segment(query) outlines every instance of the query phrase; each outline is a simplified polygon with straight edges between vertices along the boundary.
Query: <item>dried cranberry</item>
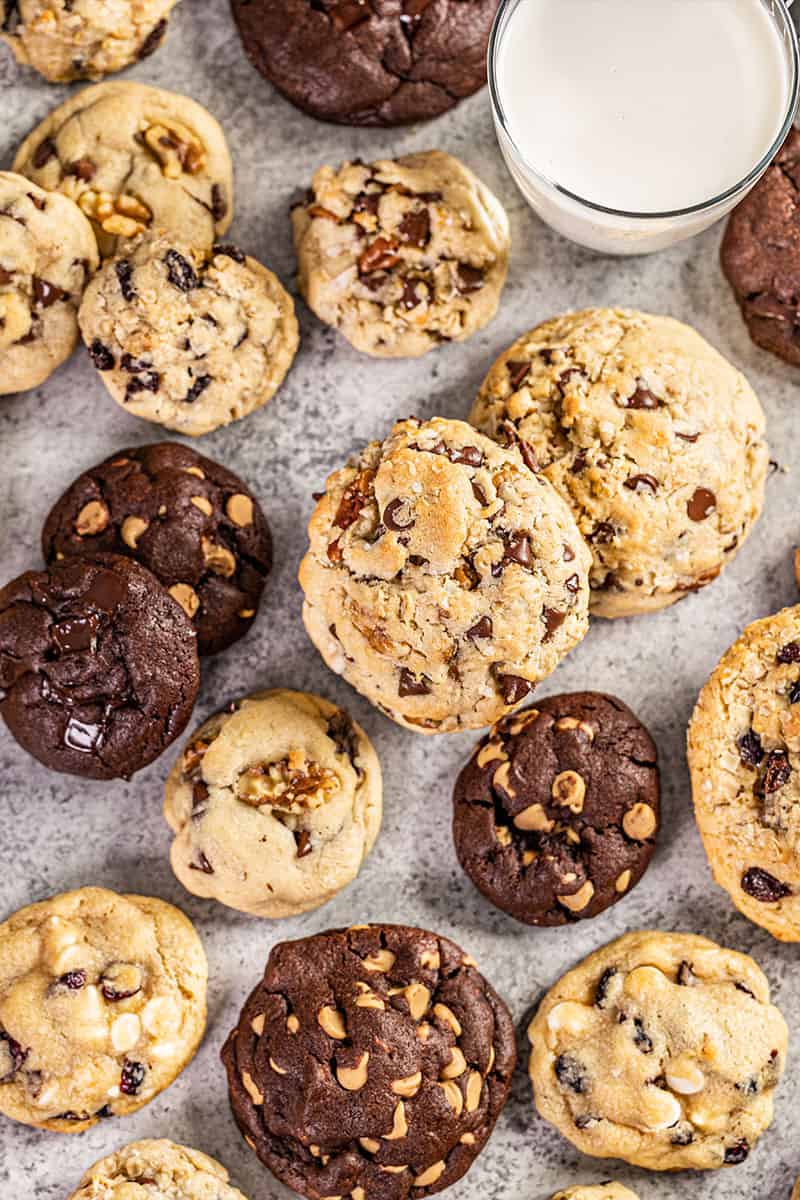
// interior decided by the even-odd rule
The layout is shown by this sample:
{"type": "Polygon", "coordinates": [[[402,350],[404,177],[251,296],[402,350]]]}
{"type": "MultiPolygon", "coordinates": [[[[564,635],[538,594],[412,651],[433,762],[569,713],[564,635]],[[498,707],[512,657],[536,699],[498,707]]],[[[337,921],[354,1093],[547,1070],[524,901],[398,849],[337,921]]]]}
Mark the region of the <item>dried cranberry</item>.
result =
{"type": "Polygon", "coordinates": [[[777,654],[777,661],[782,664],[788,664],[800,662],[800,643],[796,642],[790,642],[780,648],[777,654]]]}
{"type": "Polygon", "coordinates": [[[596,1007],[602,1008],[608,996],[609,985],[614,977],[620,973],[617,967],[610,967],[605,970],[601,976],[596,989],[594,1003],[596,1007]]]}
{"type": "Polygon", "coordinates": [[[199,279],[192,266],[185,257],[172,247],[166,253],[163,260],[167,267],[168,281],[179,290],[185,293],[196,289],[199,285],[199,279]]]}
{"type": "Polygon", "coordinates": [[[7,1046],[11,1062],[11,1069],[4,1076],[0,1076],[0,1084],[10,1082],[16,1075],[23,1065],[28,1056],[29,1050],[24,1048],[4,1030],[0,1027],[0,1042],[5,1043],[7,1046]]]}
{"type": "Polygon", "coordinates": [[[781,789],[789,780],[792,769],[786,752],[781,750],[773,750],[767,756],[761,784],[764,794],[770,794],[781,789]]]}
{"type": "Polygon", "coordinates": [[[562,1086],[578,1094],[586,1094],[590,1088],[590,1083],[584,1067],[576,1058],[563,1053],[555,1061],[554,1068],[557,1079],[562,1086]]]}
{"type": "Polygon", "coordinates": [[[775,903],[791,895],[791,888],[769,873],[758,867],[752,867],[745,872],[741,881],[742,890],[754,899],[762,903],[775,903]]]}
{"type": "Polygon", "coordinates": [[[121,1074],[120,1085],[120,1089],[123,1094],[133,1096],[137,1094],[145,1078],[145,1068],[142,1063],[131,1061],[126,1059],[121,1074]]]}
{"type": "Polygon", "coordinates": [[[750,1147],[748,1141],[743,1139],[725,1150],[724,1161],[725,1165],[739,1165],[745,1161],[748,1157],[750,1152],[750,1147]]]}
{"type": "Polygon", "coordinates": [[[88,353],[93,364],[98,371],[104,372],[113,370],[116,364],[114,356],[110,349],[103,344],[99,339],[94,339],[88,348],[88,353]]]}
{"type": "Polygon", "coordinates": [[[227,244],[215,244],[212,248],[212,255],[218,255],[227,257],[239,264],[244,264],[246,260],[245,256],[235,245],[227,244]]]}
{"type": "Polygon", "coordinates": [[[126,401],[130,399],[134,396],[144,391],[148,391],[154,393],[158,391],[160,385],[161,377],[159,373],[151,370],[139,374],[135,376],[129,382],[126,389],[126,401]]]}
{"type": "Polygon", "coordinates": [[[132,284],[133,267],[130,261],[126,259],[121,259],[115,263],[115,271],[123,298],[128,303],[132,303],[136,298],[137,294],[135,289],[132,284]]]}
{"type": "Polygon", "coordinates": [[[220,185],[216,183],[212,186],[211,195],[211,211],[213,219],[217,223],[221,222],[227,214],[228,210],[228,205],[223,191],[220,185]]]}
{"type": "Polygon", "coordinates": [[[67,972],[67,973],[60,977],[59,982],[71,990],[80,990],[86,985],[86,972],[82,969],[67,972]]]}
{"type": "Polygon", "coordinates": [[[45,138],[36,149],[31,160],[35,169],[40,169],[46,165],[52,158],[57,156],[57,151],[54,142],[49,138],[45,138]]]}
{"type": "Polygon", "coordinates": [[[194,403],[211,384],[213,381],[211,376],[206,374],[198,377],[194,382],[185,397],[183,402],[189,404],[194,403]]]}
{"type": "Polygon", "coordinates": [[[755,767],[759,765],[765,756],[760,737],[755,731],[751,729],[741,736],[737,742],[740,758],[743,764],[755,767]]]}

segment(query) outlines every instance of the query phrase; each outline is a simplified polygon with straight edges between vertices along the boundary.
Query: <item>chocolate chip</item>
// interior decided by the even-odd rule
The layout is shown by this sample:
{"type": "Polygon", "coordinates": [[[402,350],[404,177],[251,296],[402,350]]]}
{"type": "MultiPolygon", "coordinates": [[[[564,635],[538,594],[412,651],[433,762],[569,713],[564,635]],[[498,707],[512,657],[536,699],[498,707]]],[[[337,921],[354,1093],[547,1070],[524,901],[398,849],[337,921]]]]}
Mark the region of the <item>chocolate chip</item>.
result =
{"type": "Polygon", "coordinates": [[[46,207],[46,200],[32,193],[27,193],[28,198],[38,211],[45,211],[46,207]]]}
{"type": "Polygon", "coordinates": [[[407,277],[403,282],[403,290],[400,301],[403,308],[409,311],[418,306],[423,300],[428,298],[425,293],[422,297],[418,292],[418,288],[422,288],[428,293],[427,285],[420,279],[412,277],[407,277]]]}
{"type": "Polygon", "coordinates": [[[682,986],[693,986],[696,980],[691,964],[685,961],[680,964],[677,977],[678,984],[682,986]]]}
{"type": "Polygon", "coordinates": [[[424,676],[417,677],[406,668],[402,668],[400,672],[398,691],[399,696],[403,698],[413,696],[419,696],[431,694],[430,681],[424,676]]]}
{"type": "Polygon", "coordinates": [[[511,535],[505,542],[504,561],[514,562],[526,568],[531,568],[534,560],[530,539],[526,534],[517,532],[511,535]]]}
{"type": "Polygon", "coordinates": [[[64,171],[64,175],[74,177],[86,182],[91,181],[96,172],[96,166],[92,160],[87,157],[84,157],[69,164],[64,171]]]}
{"type": "Polygon", "coordinates": [[[213,381],[211,375],[201,375],[194,382],[184,398],[184,403],[191,404],[195,402],[210,385],[213,381]]]}
{"type": "Polygon", "coordinates": [[[637,493],[648,491],[653,494],[657,493],[659,485],[657,480],[652,476],[648,474],[639,474],[624,480],[624,487],[637,493]]]}
{"type": "Polygon", "coordinates": [[[352,209],[352,213],[357,213],[364,212],[377,217],[381,196],[385,193],[381,190],[367,193],[363,192],[358,195],[352,209]]]}
{"type": "Polygon", "coordinates": [[[338,752],[349,758],[354,765],[358,754],[358,740],[354,724],[349,715],[344,710],[339,710],[328,719],[326,729],[328,737],[333,741],[338,752]]]}
{"type": "Polygon", "coordinates": [[[762,903],[775,903],[791,895],[791,889],[785,884],[769,873],[758,867],[752,867],[746,871],[741,880],[742,890],[754,899],[762,903]]]}
{"type": "Polygon", "coordinates": [[[506,364],[509,377],[509,383],[512,391],[518,390],[529,375],[532,363],[524,361],[514,361],[510,360],[506,364]]]}
{"type": "Polygon", "coordinates": [[[482,466],[484,462],[484,454],[479,448],[472,445],[469,445],[458,448],[451,448],[448,452],[447,456],[453,464],[466,465],[478,468],[482,466]]]}
{"type": "Polygon", "coordinates": [[[792,769],[786,752],[781,750],[773,750],[767,755],[762,783],[763,794],[771,794],[781,789],[789,780],[792,769]]]}
{"type": "Polygon", "coordinates": [[[126,352],[122,356],[120,363],[121,369],[128,373],[135,374],[148,371],[151,367],[151,363],[147,360],[143,358],[134,358],[131,354],[126,352]]]}
{"type": "Polygon", "coordinates": [[[549,641],[555,632],[563,623],[566,617],[566,613],[552,608],[544,607],[541,614],[545,627],[546,631],[542,641],[545,643],[549,641]]]}
{"type": "Polygon", "coordinates": [[[203,780],[194,780],[192,792],[192,811],[191,815],[193,820],[198,820],[207,810],[206,806],[209,798],[209,788],[203,780]]]}
{"type": "Polygon", "coordinates": [[[463,263],[459,263],[457,269],[457,287],[460,293],[465,294],[469,294],[481,289],[484,283],[484,274],[482,270],[463,263]]]}
{"type": "Polygon", "coordinates": [[[185,257],[173,248],[166,252],[163,260],[166,264],[169,282],[179,290],[185,293],[196,289],[199,285],[199,279],[192,266],[185,257]]]}
{"type": "Polygon", "coordinates": [[[57,156],[57,151],[54,142],[49,138],[45,138],[36,149],[32,157],[32,163],[35,169],[42,169],[52,158],[57,156]]]}
{"type": "Polygon", "coordinates": [[[198,861],[190,863],[188,868],[210,875],[214,874],[214,869],[203,851],[199,851],[197,857],[198,861]]]}
{"type": "Polygon", "coordinates": [[[134,396],[144,391],[148,391],[154,393],[159,390],[160,382],[161,378],[160,374],[154,371],[148,371],[134,377],[127,385],[125,399],[129,400],[134,396]]]}
{"type": "Polygon", "coordinates": [[[135,289],[132,285],[133,266],[129,260],[125,259],[120,259],[115,264],[115,271],[119,284],[123,298],[126,302],[131,303],[136,299],[137,294],[135,289]]]}
{"type": "Polygon", "coordinates": [[[135,1096],[138,1092],[145,1077],[145,1067],[139,1062],[131,1061],[126,1059],[121,1073],[120,1084],[120,1090],[123,1094],[128,1095],[135,1096]]]}
{"type": "Polygon", "coordinates": [[[780,648],[777,654],[777,661],[782,664],[787,664],[800,662],[800,643],[796,642],[790,642],[780,648]]]}
{"type": "Polygon", "coordinates": [[[382,518],[383,522],[388,529],[397,532],[403,531],[412,528],[416,522],[409,510],[409,501],[402,498],[396,498],[387,505],[382,518]]]}
{"type": "Polygon", "coordinates": [[[561,1086],[569,1089],[577,1094],[586,1094],[590,1089],[590,1082],[585,1069],[579,1061],[570,1055],[562,1054],[555,1061],[554,1068],[556,1076],[561,1086]]]}
{"type": "Polygon", "coordinates": [[[607,522],[599,522],[591,533],[587,537],[587,541],[594,545],[603,545],[611,543],[615,536],[615,531],[613,526],[607,522]]]}
{"type": "Polygon", "coordinates": [[[695,522],[700,522],[704,520],[715,510],[717,502],[715,493],[705,488],[697,488],[687,503],[687,513],[690,519],[695,522]]]}
{"type": "Polygon", "coordinates": [[[34,275],[32,281],[33,298],[36,306],[40,308],[48,308],[57,302],[69,298],[69,292],[34,275]]]}
{"type": "Polygon", "coordinates": [[[297,858],[303,858],[312,852],[311,836],[308,830],[303,830],[299,831],[295,831],[294,834],[297,850],[297,858]]]}
{"type": "Polygon", "coordinates": [[[676,432],[676,437],[688,443],[695,444],[699,439],[700,433],[690,434],[676,432]]]}
{"type": "Polygon", "coordinates": [[[655,395],[642,379],[638,380],[636,389],[632,395],[620,401],[622,407],[639,410],[652,410],[663,406],[664,401],[655,395]]]}
{"type": "Polygon", "coordinates": [[[480,484],[473,480],[471,484],[474,497],[482,507],[486,507],[488,503],[488,499],[483,489],[480,484]]]}
{"type": "Polygon", "coordinates": [[[760,737],[752,728],[739,738],[737,742],[740,758],[743,764],[750,766],[758,766],[764,758],[764,753],[760,737]]]}
{"type": "Polygon", "coordinates": [[[466,632],[465,636],[473,640],[491,638],[493,634],[493,626],[492,619],[488,616],[483,616],[470,628],[466,632]]]}
{"type": "Polygon", "coordinates": [[[222,244],[217,243],[212,248],[212,255],[218,255],[227,257],[239,264],[244,264],[246,261],[246,257],[235,245],[226,243],[222,244]]]}
{"type": "Polygon", "coordinates": [[[145,59],[154,53],[159,47],[165,35],[168,25],[167,19],[163,17],[154,27],[144,40],[139,49],[137,57],[140,61],[145,59]]]}
{"type": "MultiPolygon", "coordinates": [[[[565,589],[573,594],[577,594],[580,589],[580,579],[578,574],[574,574],[565,581],[565,589]]],[[[575,557],[573,553],[571,557],[575,557]]],[[[570,548],[566,547],[565,550],[570,548]]]]}
{"type": "Polygon", "coordinates": [[[523,699],[533,690],[533,685],[530,681],[516,675],[498,672],[495,677],[505,704],[510,706],[518,704],[523,699]]]}
{"type": "Polygon", "coordinates": [[[88,353],[93,364],[98,371],[104,372],[113,370],[116,364],[114,356],[110,349],[103,344],[99,339],[94,339],[88,348],[88,353]]]}
{"type": "Polygon", "coordinates": [[[743,1139],[725,1150],[724,1161],[725,1165],[739,1165],[745,1161],[748,1157],[750,1152],[750,1147],[748,1141],[743,1139]]]}
{"type": "Polygon", "coordinates": [[[228,210],[228,205],[221,186],[217,183],[212,185],[211,198],[211,211],[213,219],[217,223],[221,222],[227,214],[228,210]]]}
{"type": "Polygon", "coordinates": [[[422,249],[430,239],[430,214],[428,209],[424,208],[407,212],[398,228],[398,234],[402,242],[416,248],[422,249]]]}

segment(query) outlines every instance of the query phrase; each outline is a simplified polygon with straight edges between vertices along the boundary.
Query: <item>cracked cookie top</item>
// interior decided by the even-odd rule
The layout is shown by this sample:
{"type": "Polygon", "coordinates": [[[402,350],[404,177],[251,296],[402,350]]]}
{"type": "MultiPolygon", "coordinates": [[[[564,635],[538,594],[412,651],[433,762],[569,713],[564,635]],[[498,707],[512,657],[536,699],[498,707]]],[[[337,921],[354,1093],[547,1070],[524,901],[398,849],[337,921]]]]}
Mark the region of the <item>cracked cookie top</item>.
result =
{"type": "Polygon", "coordinates": [[[762,508],[768,457],[763,409],[743,375],[689,327],[671,319],[625,310],[593,309],[547,321],[519,339],[493,364],[469,417],[480,430],[503,441],[525,441],[537,466],[568,502],[593,553],[591,610],[599,616],[619,617],[664,607],[712,581],[745,540],[762,508]]]}
{"type": "Polygon", "coordinates": [[[272,949],[262,981],[255,988],[223,1050],[234,1115],[248,1144],[281,1181],[312,1200],[334,1195],[397,1200],[436,1193],[461,1178],[481,1151],[506,1100],[516,1055],[513,1022],[506,1006],[460,948],[434,933],[402,926],[360,926],[281,944],[272,949]]]}
{"type": "Polygon", "coordinates": [[[396,424],[384,443],[373,442],[347,466],[331,475],[309,525],[310,546],[300,568],[306,630],[328,664],[397,722],[424,734],[483,727],[518,705],[584,635],[587,627],[589,553],[564,502],[543,476],[528,470],[518,449],[499,446],[464,423],[438,418],[423,422],[413,418],[396,424]]]}
{"type": "Polygon", "coordinates": [[[135,1141],[95,1163],[84,1175],[77,1190],[70,1195],[69,1200],[246,1200],[241,1192],[230,1185],[228,1173],[220,1163],[201,1152],[164,1139],[135,1141]]]}

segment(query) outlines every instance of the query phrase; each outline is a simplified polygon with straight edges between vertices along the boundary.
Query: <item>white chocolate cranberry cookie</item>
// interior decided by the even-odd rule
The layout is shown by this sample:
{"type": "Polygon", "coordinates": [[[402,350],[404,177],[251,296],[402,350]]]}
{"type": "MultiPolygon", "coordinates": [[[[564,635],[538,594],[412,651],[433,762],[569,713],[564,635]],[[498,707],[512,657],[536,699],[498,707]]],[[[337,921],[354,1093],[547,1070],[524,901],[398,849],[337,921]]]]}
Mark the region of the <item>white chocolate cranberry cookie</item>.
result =
{"type": "Polygon", "coordinates": [[[580,1185],[558,1192],[551,1200],[638,1200],[636,1194],[621,1184],[614,1181],[597,1185],[580,1185]]]}
{"type": "Polygon", "coordinates": [[[579,527],[593,551],[591,612],[604,617],[622,617],[665,607],[712,581],[744,542],[762,508],[768,458],[763,410],[744,376],[689,327],[669,318],[625,310],[594,309],[554,318],[522,336],[494,362],[469,417],[480,430],[505,442],[525,441],[534,462],[572,507],[579,527]]]}
{"type": "Polygon", "coordinates": [[[219,1162],[199,1151],[164,1139],[151,1139],[131,1143],[95,1163],[84,1175],[77,1190],[70,1195],[69,1200],[246,1200],[241,1192],[230,1185],[228,1172],[219,1162]]]}
{"type": "Polygon", "coordinates": [[[379,761],[366,734],[343,710],[316,696],[283,689],[253,694],[197,729],[166,783],[165,816],[176,836],[170,853],[174,872],[190,893],[219,900],[230,907],[262,917],[289,917],[321,906],[355,878],[378,833],[382,812],[382,787],[379,761]]]}
{"type": "Polygon", "coordinates": [[[785,1066],[788,1032],[781,1014],[771,1003],[768,980],[752,959],[689,933],[634,932],[608,944],[565,975],[544,998],[528,1030],[532,1048],[529,1066],[538,1112],[585,1154],[601,1158],[614,1157],[651,1170],[708,1169],[741,1164],[772,1120],[774,1092],[785,1066]]]}
{"type": "Polygon", "coordinates": [[[194,1055],[204,1031],[207,966],[203,948],[192,924],[178,909],[156,898],[121,895],[91,886],[20,909],[0,926],[0,1112],[24,1124],[67,1133],[84,1131],[103,1117],[130,1114],[143,1106],[171,1083],[194,1055]]]}
{"type": "Polygon", "coordinates": [[[384,443],[374,442],[329,479],[309,525],[310,546],[300,568],[306,630],[328,665],[398,723],[425,734],[484,727],[516,707],[583,637],[587,628],[589,554],[567,506],[543,476],[530,472],[517,448],[503,448],[462,422],[435,418],[425,423],[413,418],[396,424],[384,443]]]}
{"type": "Polygon", "coordinates": [[[315,173],[308,199],[292,211],[299,270],[299,287],[310,308],[323,322],[338,329],[357,349],[376,357],[410,357],[422,355],[443,342],[465,340],[494,318],[507,273],[510,239],[508,219],[498,200],[480,180],[457,159],[439,150],[370,163],[348,162],[336,170],[326,165],[315,173]]]}
{"type": "Polygon", "coordinates": [[[715,879],[728,892],[739,911],[781,940],[800,942],[800,609],[798,605],[751,624],[723,657],[702,690],[689,728],[688,751],[696,816],[715,879]]]}

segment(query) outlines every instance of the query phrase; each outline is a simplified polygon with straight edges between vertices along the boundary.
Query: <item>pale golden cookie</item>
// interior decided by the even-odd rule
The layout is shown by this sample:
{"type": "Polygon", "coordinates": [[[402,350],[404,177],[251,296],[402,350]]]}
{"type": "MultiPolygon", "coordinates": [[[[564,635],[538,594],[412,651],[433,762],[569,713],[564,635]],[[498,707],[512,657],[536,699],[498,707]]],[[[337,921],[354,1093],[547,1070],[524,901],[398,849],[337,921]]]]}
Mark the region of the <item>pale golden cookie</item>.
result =
{"type": "Polygon", "coordinates": [[[77,1190],[70,1195],[69,1200],[247,1200],[241,1192],[230,1185],[228,1173],[220,1163],[199,1151],[164,1139],[133,1142],[97,1162],[85,1173],[77,1190]]]}
{"type": "Polygon", "coordinates": [[[636,1194],[624,1186],[616,1182],[610,1182],[597,1185],[581,1185],[558,1192],[551,1200],[638,1200],[636,1194]]]}

